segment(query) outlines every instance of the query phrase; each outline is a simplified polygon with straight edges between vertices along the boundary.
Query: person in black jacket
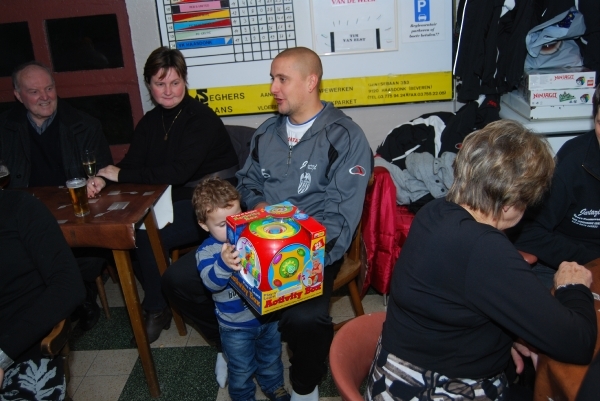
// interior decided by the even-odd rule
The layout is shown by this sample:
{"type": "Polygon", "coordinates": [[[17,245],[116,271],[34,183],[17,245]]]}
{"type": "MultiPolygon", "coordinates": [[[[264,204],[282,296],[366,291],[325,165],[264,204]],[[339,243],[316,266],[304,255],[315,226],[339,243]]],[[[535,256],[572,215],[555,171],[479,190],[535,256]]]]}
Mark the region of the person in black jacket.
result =
{"type": "Polygon", "coordinates": [[[417,213],[393,273],[390,298],[381,338],[369,377],[365,399],[431,400],[440,398],[447,399],[503,400],[508,383],[504,371],[513,355],[519,374],[523,367],[522,355],[536,355],[515,340],[519,338],[553,358],[563,362],[585,364],[591,361],[597,336],[596,314],[591,290],[592,275],[590,271],[574,262],[564,262],[554,277],[555,297],[538,281],[527,264],[502,231],[515,225],[523,215],[525,208],[541,199],[551,180],[554,164],[549,143],[514,121],[499,120],[466,137],[454,165],[455,180],[446,198],[431,201],[417,213]]]}
{"type": "MultiPolygon", "coordinates": [[[[159,230],[165,250],[184,245],[200,242],[206,234],[200,232],[191,202],[193,191],[196,184],[206,176],[216,176],[234,181],[238,162],[233,146],[223,123],[212,109],[189,96],[186,90],[187,68],[184,57],[178,50],[161,47],[150,53],[144,68],[144,78],[156,107],[148,112],[137,124],[129,151],[118,166],[110,165],[98,171],[98,175],[113,181],[152,184],[171,184],[174,216],[174,222],[159,230]]],[[[163,328],[170,327],[171,312],[161,291],[161,277],[145,230],[137,230],[137,253],[139,264],[135,266],[136,275],[146,293],[142,305],[145,313],[146,327],[150,344],[158,339],[163,328]]]]}
{"type": "MultiPolygon", "coordinates": [[[[84,150],[95,151],[98,169],[108,165],[112,162],[109,147],[98,120],[74,108],[64,101],[58,98],[54,79],[49,69],[41,63],[34,61],[18,66],[12,74],[15,97],[20,101],[13,108],[0,115],[0,159],[4,160],[10,172],[10,181],[7,188],[19,188],[37,186],[64,185],[68,178],[86,177],[81,160],[81,156],[84,150]]],[[[102,177],[95,177],[88,182],[88,196],[93,197],[106,185],[102,177]]]]}
{"type": "MultiPolygon", "coordinates": [[[[99,121],[85,113],[74,108],[68,103],[58,98],[57,91],[53,77],[49,69],[38,61],[33,61],[17,66],[12,75],[14,94],[19,102],[11,109],[0,115],[0,160],[4,160],[10,172],[10,181],[6,188],[17,188],[43,186],[64,186],[67,179],[85,177],[81,156],[85,150],[94,151],[98,168],[109,165],[112,161],[110,150],[99,121]]],[[[91,329],[96,323],[100,315],[100,309],[97,304],[97,288],[95,282],[106,259],[113,257],[101,250],[86,248],[73,251],[79,256],[85,256],[89,258],[78,260],[87,291],[86,299],[73,315],[72,320],[79,319],[81,328],[85,331],[91,329]]],[[[87,191],[89,197],[94,197],[106,184],[102,177],[93,177],[88,180],[87,191]]]]}
{"type": "Polygon", "coordinates": [[[43,399],[62,400],[66,392],[62,358],[49,359],[42,356],[40,342],[58,322],[66,318],[84,298],[85,291],[76,261],[55,219],[47,208],[33,196],[23,191],[0,190],[0,399],[43,399]]]}
{"type": "Polygon", "coordinates": [[[600,257],[600,85],[593,96],[593,114],[595,129],[570,140],[563,145],[557,155],[557,165],[554,175],[550,192],[541,207],[531,210],[522,223],[511,234],[517,249],[533,254],[538,257],[538,262],[533,266],[533,270],[547,287],[552,288],[552,278],[561,262],[565,260],[573,260],[582,265],[600,257]]]}

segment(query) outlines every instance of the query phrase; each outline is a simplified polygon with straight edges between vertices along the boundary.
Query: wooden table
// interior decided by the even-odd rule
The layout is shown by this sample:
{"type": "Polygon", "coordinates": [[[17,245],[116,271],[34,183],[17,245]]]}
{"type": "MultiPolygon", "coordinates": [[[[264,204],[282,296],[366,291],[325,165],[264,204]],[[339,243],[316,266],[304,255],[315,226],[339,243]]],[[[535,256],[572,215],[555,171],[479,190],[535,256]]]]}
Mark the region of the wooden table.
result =
{"type": "MultiPolygon", "coordinates": [[[[75,217],[68,192],[66,187],[39,187],[25,189],[44,203],[56,218],[70,247],[95,247],[111,249],[113,253],[139,354],[151,395],[155,398],[161,395],[156,371],[149,345],[133,271],[129,250],[135,248],[135,240],[136,228],[144,222],[161,275],[166,269],[167,263],[157,225],[153,207],[168,185],[123,184],[110,184],[94,199],[90,199],[90,214],[83,217],[75,217]],[[127,206],[123,209],[109,211],[108,208],[117,202],[128,202],[127,206]]],[[[181,336],[186,334],[185,325],[178,314],[174,314],[174,319],[181,336]]]]}
{"type": "MultiPolygon", "coordinates": [[[[550,400],[557,401],[574,401],[577,394],[588,369],[588,365],[577,365],[558,362],[545,355],[540,354],[538,364],[535,383],[534,398],[535,401],[546,401],[550,400]]],[[[590,288],[593,293],[600,294],[600,258],[586,264],[585,266],[591,270],[593,275],[593,281],[590,288]]],[[[597,355],[600,349],[600,338],[597,338],[594,355],[597,355]]],[[[600,301],[595,300],[594,303],[597,312],[600,308],[600,301]]],[[[598,334],[600,337],[600,316],[597,316],[598,334]]]]}

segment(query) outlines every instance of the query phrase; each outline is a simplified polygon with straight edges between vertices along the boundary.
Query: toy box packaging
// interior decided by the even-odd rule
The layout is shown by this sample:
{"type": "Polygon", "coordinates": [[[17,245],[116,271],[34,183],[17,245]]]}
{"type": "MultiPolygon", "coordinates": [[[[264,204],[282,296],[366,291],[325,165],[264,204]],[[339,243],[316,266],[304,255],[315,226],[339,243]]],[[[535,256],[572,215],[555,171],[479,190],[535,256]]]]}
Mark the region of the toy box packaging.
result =
{"type": "Polygon", "coordinates": [[[522,116],[530,120],[563,119],[570,119],[577,118],[590,120],[593,112],[593,107],[591,103],[572,106],[559,105],[555,106],[531,106],[521,95],[517,90],[502,95],[502,104],[508,106],[513,110],[522,116]]]}
{"type": "Polygon", "coordinates": [[[570,68],[530,69],[524,71],[523,86],[528,89],[532,90],[547,89],[586,88],[593,88],[596,86],[595,77],[595,72],[583,67],[572,67],[570,68]]]}
{"type": "Polygon", "coordinates": [[[554,89],[534,90],[521,87],[520,90],[523,98],[532,106],[553,106],[562,105],[567,106],[587,104],[591,104],[595,88],[554,89]]]}
{"type": "Polygon", "coordinates": [[[227,236],[230,243],[235,245],[240,254],[242,269],[231,276],[230,283],[242,297],[262,315],[272,312],[317,296],[322,294],[326,231],[325,227],[309,216],[299,210],[288,201],[258,210],[254,210],[227,217],[227,236]]]}

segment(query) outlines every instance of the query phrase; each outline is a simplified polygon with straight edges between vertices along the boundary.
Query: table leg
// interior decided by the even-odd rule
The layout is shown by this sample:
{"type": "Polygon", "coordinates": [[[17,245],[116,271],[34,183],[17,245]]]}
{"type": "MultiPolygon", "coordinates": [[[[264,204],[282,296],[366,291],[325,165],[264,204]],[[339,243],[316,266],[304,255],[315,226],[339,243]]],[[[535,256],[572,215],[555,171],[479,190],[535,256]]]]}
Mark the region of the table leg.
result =
{"type": "Polygon", "coordinates": [[[113,250],[113,254],[115,261],[124,298],[126,304],[138,350],[139,355],[149,388],[151,397],[156,398],[161,394],[156,371],[148,340],[144,322],[142,315],[142,310],[139,299],[129,252],[128,250],[113,250]]]}
{"type": "MultiPolygon", "coordinates": [[[[153,207],[151,208],[144,219],[144,222],[157,264],[161,275],[166,271],[168,263],[165,255],[163,243],[159,233],[155,215],[153,207]]],[[[187,335],[187,331],[185,323],[177,310],[172,308],[173,319],[178,330],[179,335],[183,336],[187,335]]]]}

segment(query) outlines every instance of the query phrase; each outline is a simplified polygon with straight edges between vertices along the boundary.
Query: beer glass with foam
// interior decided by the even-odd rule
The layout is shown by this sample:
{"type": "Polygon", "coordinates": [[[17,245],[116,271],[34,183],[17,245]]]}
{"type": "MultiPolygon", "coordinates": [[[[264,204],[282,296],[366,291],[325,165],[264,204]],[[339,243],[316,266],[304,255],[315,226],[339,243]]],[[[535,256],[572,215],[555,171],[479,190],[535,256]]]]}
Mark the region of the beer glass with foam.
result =
{"type": "Polygon", "coordinates": [[[75,178],[67,181],[66,184],[67,188],[68,188],[75,215],[78,217],[82,217],[89,214],[90,212],[87,194],[87,180],[83,178],[75,178]]]}

